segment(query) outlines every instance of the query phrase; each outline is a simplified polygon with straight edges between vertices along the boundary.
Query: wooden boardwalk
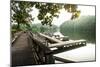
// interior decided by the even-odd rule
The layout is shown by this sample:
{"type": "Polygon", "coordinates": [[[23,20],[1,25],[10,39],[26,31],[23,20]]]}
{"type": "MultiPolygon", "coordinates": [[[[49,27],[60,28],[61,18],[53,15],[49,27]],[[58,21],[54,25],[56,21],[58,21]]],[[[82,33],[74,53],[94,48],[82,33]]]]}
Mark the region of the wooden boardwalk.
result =
{"type": "Polygon", "coordinates": [[[28,31],[24,32],[26,31],[20,33],[15,37],[16,38],[12,40],[11,51],[12,61],[11,61],[13,66],[18,66],[29,65],[44,64],[49,64],[56,63],[53,61],[57,60],[65,63],[70,62],[68,63],[73,62],[74,62],[74,61],[63,59],[65,58],[62,58],[58,57],[52,55],[54,54],[60,53],[62,52],[71,50],[79,47],[87,45],[86,44],[86,40],[82,40],[66,41],[62,41],[55,38],[53,38],[49,36],[45,35],[41,33],[33,33],[28,31]],[[58,48],[54,50],[52,50],[50,49],[53,48],[58,48]],[[49,42],[49,46],[48,44],[49,42]]]}
{"type": "Polygon", "coordinates": [[[55,38],[50,37],[41,33],[39,33],[40,35],[46,38],[50,41],[55,42],[53,43],[57,43],[64,42],[55,38]]]}
{"type": "Polygon", "coordinates": [[[35,36],[32,35],[32,38],[31,35],[29,32],[24,32],[19,35],[21,36],[19,36],[14,40],[12,41],[11,54],[11,60],[12,66],[22,66],[29,65],[44,64],[51,64],[52,63],[53,65],[54,62],[53,55],[50,54],[48,55],[45,54],[50,51],[50,49],[46,47],[46,46],[41,43],[45,41],[42,41],[42,39],[38,37],[38,36],[34,34],[35,36]],[[37,39],[38,38],[40,39],[37,39]]]}
{"type": "Polygon", "coordinates": [[[60,53],[62,52],[71,50],[79,47],[86,46],[86,40],[80,39],[82,40],[72,40],[62,41],[55,38],[53,38],[49,36],[45,35],[41,33],[38,33],[45,38],[47,39],[45,40],[49,40],[50,44],[47,46],[50,48],[58,48],[52,51],[53,54],[60,53]]]}
{"type": "Polygon", "coordinates": [[[41,33],[39,33],[40,35],[46,38],[48,38],[46,39],[50,41],[48,42],[52,43],[47,46],[52,49],[53,48],[58,48],[50,51],[52,52],[48,54],[54,54],[61,53],[62,52],[71,50],[77,48],[84,46],[86,46],[86,40],[80,39],[82,40],[73,40],[69,41],[71,40],[67,41],[62,41],[55,38],[53,38],[49,36],[45,35],[41,33]]]}

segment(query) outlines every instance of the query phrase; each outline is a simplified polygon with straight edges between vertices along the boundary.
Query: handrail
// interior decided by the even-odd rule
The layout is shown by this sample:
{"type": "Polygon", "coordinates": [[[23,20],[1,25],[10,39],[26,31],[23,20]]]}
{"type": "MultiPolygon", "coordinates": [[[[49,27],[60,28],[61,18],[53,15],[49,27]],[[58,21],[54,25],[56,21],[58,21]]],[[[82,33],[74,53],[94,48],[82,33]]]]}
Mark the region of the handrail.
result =
{"type": "MultiPolygon", "coordinates": [[[[18,37],[22,36],[20,35],[26,31],[22,31],[19,33],[15,35],[18,35],[14,37],[11,42],[13,44],[18,38],[18,37]]],[[[13,45],[12,44],[12,46],[13,46],[13,45]]]]}
{"type": "Polygon", "coordinates": [[[67,41],[58,43],[52,44],[49,46],[50,48],[63,46],[65,45],[69,45],[75,43],[83,43],[83,41],[86,45],[86,40],[77,40],[73,41],[67,41]]]}

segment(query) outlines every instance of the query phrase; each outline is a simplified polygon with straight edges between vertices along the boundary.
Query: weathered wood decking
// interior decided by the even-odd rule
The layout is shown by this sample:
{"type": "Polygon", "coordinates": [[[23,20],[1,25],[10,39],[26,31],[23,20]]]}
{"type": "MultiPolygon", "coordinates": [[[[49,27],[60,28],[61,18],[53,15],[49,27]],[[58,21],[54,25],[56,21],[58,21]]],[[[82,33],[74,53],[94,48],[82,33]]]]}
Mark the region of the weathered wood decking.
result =
{"type": "Polygon", "coordinates": [[[51,42],[51,44],[48,45],[49,48],[57,48],[58,49],[52,50],[52,52],[51,52],[52,54],[57,54],[57,53],[60,53],[65,51],[71,50],[79,47],[84,46],[86,45],[86,40],[81,39],[81,40],[67,40],[67,41],[62,41],[55,38],[52,38],[53,37],[48,36],[41,33],[39,33],[40,35],[43,36],[44,38],[47,38],[47,40],[49,40],[49,42],[51,42]],[[53,43],[52,43],[53,42],[53,43]]]}
{"type": "Polygon", "coordinates": [[[43,40],[34,34],[36,36],[34,36],[28,32],[24,32],[19,35],[21,36],[19,36],[14,40],[12,41],[11,50],[11,58],[12,66],[20,66],[29,65],[44,64],[51,64],[52,63],[53,65],[54,61],[53,56],[52,54],[47,55],[45,54],[51,50],[45,46],[42,42],[43,41],[39,42],[41,41],[39,40],[43,40]],[[37,39],[38,38],[40,39],[37,39]]]}
{"type": "Polygon", "coordinates": [[[40,35],[44,37],[53,42],[58,43],[62,42],[62,41],[55,38],[50,37],[41,33],[39,33],[40,35]]]}
{"type": "Polygon", "coordinates": [[[29,65],[40,64],[48,64],[55,63],[54,61],[56,60],[67,63],[68,62],[75,62],[73,61],[64,59],[59,57],[53,56],[53,54],[55,54],[70,50],[74,49],[75,48],[82,47],[80,46],[85,46],[86,44],[86,40],[79,40],[69,41],[71,40],[67,41],[62,41],[55,38],[53,38],[47,35],[45,35],[41,33],[34,33],[27,31],[26,32],[22,32],[18,35],[17,36],[14,40],[12,40],[11,50],[12,54],[11,52],[12,56],[12,65],[15,66],[29,65]],[[53,48],[58,48],[54,50],[52,50],[50,49],[53,48]],[[48,42],[49,44],[47,47],[48,42]]]}

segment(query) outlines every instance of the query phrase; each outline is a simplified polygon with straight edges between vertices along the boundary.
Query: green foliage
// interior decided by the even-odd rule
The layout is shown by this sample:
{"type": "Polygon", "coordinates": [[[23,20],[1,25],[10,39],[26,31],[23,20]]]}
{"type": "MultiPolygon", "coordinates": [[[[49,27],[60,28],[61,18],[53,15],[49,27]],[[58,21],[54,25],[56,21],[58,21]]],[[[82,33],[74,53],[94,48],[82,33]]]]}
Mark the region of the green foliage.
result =
{"type": "MultiPolygon", "coordinates": [[[[59,12],[60,14],[59,10],[63,8],[65,8],[65,10],[71,13],[72,13],[72,18],[70,19],[74,19],[78,17],[79,17],[80,11],[77,10],[77,5],[69,4],[65,4],[51,3],[45,3],[35,2],[21,1],[11,1],[11,11],[12,15],[11,16],[11,20],[12,24],[15,23],[17,23],[17,28],[15,29],[20,30],[21,30],[25,29],[25,31],[27,27],[28,29],[32,28],[30,26],[30,23],[31,25],[33,20],[34,20],[31,14],[29,13],[31,12],[33,7],[37,8],[39,11],[38,17],[37,15],[38,20],[40,20],[42,25],[47,25],[52,26],[52,22],[54,17],[59,17],[59,12]],[[23,28],[24,26],[25,28],[23,28]]],[[[40,28],[43,29],[45,28],[40,28]]]]}
{"type": "Polygon", "coordinates": [[[15,25],[10,26],[12,27],[11,30],[14,34],[17,30],[15,29],[17,29],[17,25],[13,24],[15,25]]]}
{"type": "Polygon", "coordinates": [[[80,10],[77,10],[77,5],[73,4],[65,4],[64,6],[65,10],[66,10],[71,13],[72,13],[72,15],[71,19],[74,19],[79,17],[80,15],[80,10]]]}
{"type": "Polygon", "coordinates": [[[38,9],[39,9],[38,19],[40,20],[43,25],[46,24],[46,25],[50,25],[51,27],[52,23],[54,17],[59,17],[59,12],[60,14],[59,10],[63,8],[65,8],[65,10],[71,13],[72,13],[72,18],[70,19],[74,19],[79,17],[80,13],[79,9],[78,11],[77,9],[77,5],[69,4],[59,4],[55,3],[57,4],[53,3],[38,3],[34,6],[38,9]]]}
{"type": "Polygon", "coordinates": [[[36,24],[32,25],[32,32],[36,32],[49,33],[53,33],[57,31],[58,29],[59,28],[55,25],[50,26],[48,25],[43,25],[39,23],[40,24],[36,24]]]}
{"type": "Polygon", "coordinates": [[[32,32],[40,32],[40,30],[37,25],[32,25],[32,32]]]}
{"type": "Polygon", "coordinates": [[[74,13],[78,11],[79,12],[77,9],[77,5],[69,4],[59,4],[55,3],[57,4],[53,3],[43,3],[35,2],[21,1],[12,1],[11,4],[11,8],[14,14],[12,15],[12,19],[16,21],[14,22],[20,23],[24,23],[31,22],[33,19],[31,15],[28,13],[32,11],[32,7],[36,6],[34,7],[37,8],[39,11],[38,18],[44,26],[44,24],[48,25],[51,25],[53,18],[54,17],[59,17],[59,12],[60,14],[59,10],[63,8],[64,8],[69,12],[74,13]]]}
{"type": "Polygon", "coordinates": [[[64,7],[67,11],[68,9],[68,12],[76,12],[77,10],[77,5],[71,4],[65,4],[64,7]]]}
{"type": "Polygon", "coordinates": [[[64,35],[68,36],[73,39],[85,39],[89,41],[95,42],[95,36],[96,38],[95,34],[96,36],[96,23],[95,18],[96,20],[95,16],[83,16],[78,19],[74,20],[70,20],[63,23],[60,27],[60,32],[64,35]]]}
{"type": "Polygon", "coordinates": [[[54,17],[58,17],[60,12],[59,11],[62,7],[62,5],[60,4],[46,3],[38,3],[34,6],[38,9],[39,9],[38,19],[40,20],[43,25],[46,24],[46,25],[50,25],[50,27],[53,20],[54,17]]]}
{"type": "Polygon", "coordinates": [[[29,22],[33,21],[33,19],[31,15],[29,13],[33,10],[31,8],[33,7],[34,3],[22,1],[21,2],[19,1],[12,1],[11,4],[11,10],[12,8],[11,12],[12,12],[11,18],[12,22],[17,23],[17,28],[20,29],[20,24],[24,24],[29,25],[29,22]]]}

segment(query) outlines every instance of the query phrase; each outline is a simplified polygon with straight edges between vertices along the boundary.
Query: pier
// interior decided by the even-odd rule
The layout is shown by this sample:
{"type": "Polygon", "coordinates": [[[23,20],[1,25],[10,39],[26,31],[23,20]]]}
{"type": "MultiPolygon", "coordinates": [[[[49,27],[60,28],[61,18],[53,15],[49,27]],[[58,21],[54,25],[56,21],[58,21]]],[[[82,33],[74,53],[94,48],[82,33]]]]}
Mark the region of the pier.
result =
{"type": "Polygon", "coordinates": [[[66,38],[63,42],[63,38],[62,40],[55,38],[49,36],[41,33],[33,33],[29,31],[24,31],[18,34],[17,35],[12,41],[11,50],[12,59],[11,63],[12,61],[12,66],[17,66],[30,65],[45,64],[55,64],[55,60],[56,60],[66,63],[75,62],[71,60],[66,60],[66,59],[54,56],[54,54],[60,53],[62,52],[71,50],[77,48],[84,46],[86,46],[86,40],[81,40],[83,39],[70,41],[68,37],[66,37],[66,38]],[[57,48],[53,50],[52,49],[52,48],[57,48]]]}

